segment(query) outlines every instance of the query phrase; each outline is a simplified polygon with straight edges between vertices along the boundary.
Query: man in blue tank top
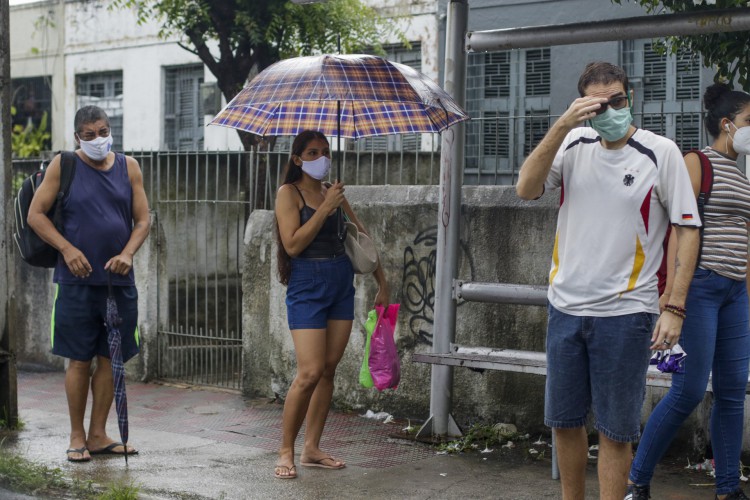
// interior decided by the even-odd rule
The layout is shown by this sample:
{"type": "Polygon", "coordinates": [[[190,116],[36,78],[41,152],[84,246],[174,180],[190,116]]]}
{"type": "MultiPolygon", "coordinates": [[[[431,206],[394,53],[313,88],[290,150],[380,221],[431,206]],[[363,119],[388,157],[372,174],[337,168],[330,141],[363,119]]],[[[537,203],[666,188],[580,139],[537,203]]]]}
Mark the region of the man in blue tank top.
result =
{"type": "MultiPolygon", "coordinates": [[[[71,430],[67,459],[73,462],[86,462],[95,454],[124,454],[124,446],[106,435],[106,423],[113,400],[113,383],[106,328],[104,324],[109,272],[122,323],[119,327],[122,337],[122,360],[126,361],[140,352],[137,322],[137,293],[134,282],[133,257],[148,235],[150,227],[149,210],[140,167],[135,159],[111,151],[112,139],[109,120],[105,112],[96,106],[85,106],[77,111],[74,121],[75,141],[79,146],[72,183],[61,204],[63,224],[62,233],[57,230],[46,214],[55,201],[60,185],[61,171],[60,154],[53,159],[29,209],[28,224],[41,238],[59,251],[53,279],[57,286],[51,324],[51,352],[69,360],[66,372],[65,387],[69,407],[71,430]],[[90,386],[92,394],[92,406],[88,431],[84,428],[84,418],[90,386]],[[97,365],[92,375],[89,369],[94,358],[97,365]]],[[[128,454],[138,453],[133,447],[128,446],[128,454]]]]}

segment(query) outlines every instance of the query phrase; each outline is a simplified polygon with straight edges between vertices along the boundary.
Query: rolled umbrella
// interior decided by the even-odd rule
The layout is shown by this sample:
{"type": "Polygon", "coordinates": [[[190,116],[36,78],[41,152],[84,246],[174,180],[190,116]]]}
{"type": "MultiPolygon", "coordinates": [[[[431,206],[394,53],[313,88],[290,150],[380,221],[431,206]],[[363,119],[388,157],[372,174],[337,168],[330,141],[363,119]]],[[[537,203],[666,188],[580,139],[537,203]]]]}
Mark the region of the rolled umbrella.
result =
{"type": "Polygon", "coordinates": [[[113,292],[111,276],[111,272],[108,272],[108,296],[106,302],[106,315],[105,319],[113,378],[115,405],[121,442],[123,443],[126,466],[128,461],[128,450],[127,445],[129,429],[128,421],[127,400],[125,381],[125,371],[122,353],[122,341],[119,326],[122,322],[113,292]]]}

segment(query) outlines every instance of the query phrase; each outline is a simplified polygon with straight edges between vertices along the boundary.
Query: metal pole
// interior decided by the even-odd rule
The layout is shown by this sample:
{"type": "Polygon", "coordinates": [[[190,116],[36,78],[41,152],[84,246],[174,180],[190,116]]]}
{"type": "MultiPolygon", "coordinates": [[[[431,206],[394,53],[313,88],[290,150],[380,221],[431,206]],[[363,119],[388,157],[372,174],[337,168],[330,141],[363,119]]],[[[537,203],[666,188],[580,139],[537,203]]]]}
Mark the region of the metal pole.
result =
{"type": "Polygon", "coordinates": [[[467,51],[472,52],[486,52],[513,49],[600,42],[646,38],[694,35],[722,32],[743,31],[750,29],[750,7],[729,9],[697,11],[671,14],[644,16],[604,21],[596,21],[566,24],[481,31],[467,33],[465,41],[467,51]]]}
{"type": "MultiPolygon", "coordinates": [[[[440,181],[438,215],[436,285],[435,296],[435,311],[433,335],[433,353],[448,353],[455,335],[456,303],[453,299],[453,281],[457,273],[459,242],[459,231],[464,144],[464,126],[462,122],[442,132],[440,181]]],[[[465,103],[465,95],[467,56],[463,47],[463,39],[468,27],[468,0],[452,0],[448,3],[444,88],[462,108],[465,103]]],[[[430,417],[420,430],[418,435],[460,435],[460,430],[450,414],[453,380],[453,370],[451,366],[433,365],[431,375],[430,417]]]]}
{"type": "Polygon", "coordinates": [[[531,305],[544,306],[547,304],[547,286],[524,285],[495,283],[469,282],[457,281],[455,288],[456,298],[474,302],[504,303],[511,304],[531,305]]]}
{"type": "Polygon", "coordinates": [[[0,415],[7,423],[10,428],[16,428],[18,415],[17,394],[17,381],[15,351],[15,322],[11,319],[15,307],[12,299],[14,288],[14,273],[12,263],[13,256],[11,231],[12,207],[11,182],[12,177],[11,158],[11,127],[10,104],[11,94],[10,83],[9,0],[0,0],[0,154],[2,158],[2,173],[0,173],[0,232],[3,238],[3,250],[0,254],[0,415]]]}

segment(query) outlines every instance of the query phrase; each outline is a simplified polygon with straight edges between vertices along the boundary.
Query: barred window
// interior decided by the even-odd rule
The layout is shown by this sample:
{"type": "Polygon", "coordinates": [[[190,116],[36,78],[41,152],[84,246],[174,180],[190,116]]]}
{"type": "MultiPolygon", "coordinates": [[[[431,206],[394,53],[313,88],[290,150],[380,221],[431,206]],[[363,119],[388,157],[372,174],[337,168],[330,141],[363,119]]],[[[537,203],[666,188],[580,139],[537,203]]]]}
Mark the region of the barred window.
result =
{"type": "Polygon", "coordinates": [[[164,140],[166,148],[172,150],[203,150],[204,131],[202,105],[200,97],[200,86],[203,82],[204,67],[200,64],[183,67],[165,68],[164,125],[164,140]]]}
{"type": "Polygon", "coordinates": [[[122,151],[123,146],[123,78],[121,70],[114,72],[107,72],[77,75],[76,80],[76,91],[78,108],[88,105],[95,105],[101,108],[107,113],[110,123],[110,128],[113,141],[113,149],[122,151]]]}

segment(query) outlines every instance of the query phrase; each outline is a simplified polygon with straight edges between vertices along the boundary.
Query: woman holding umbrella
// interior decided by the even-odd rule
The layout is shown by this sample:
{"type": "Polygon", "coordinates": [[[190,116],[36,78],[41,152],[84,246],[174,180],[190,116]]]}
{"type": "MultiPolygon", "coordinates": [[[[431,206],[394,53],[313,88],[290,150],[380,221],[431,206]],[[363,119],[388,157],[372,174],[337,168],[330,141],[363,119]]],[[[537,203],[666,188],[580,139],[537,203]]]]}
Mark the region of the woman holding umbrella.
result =
{"type": "MultiPolygon", "coordinates": [[[[305,438],[300,460],[302,466],[338,469],[345,467],[345,462],[332,457],[320,449],[320,441],[332,398],[335,370],[344,353],[351,331],[354,315],[353,268],[339,237],[337,211],[340,207],[349,219],[365,232],[344,196],[344,186],[340,181],[330,185],[324,182],[331,165],[329,142],[321,132],[308,130],[300,133],[294,139],[285,179],[278,192],[275,209],[278,233],[278,267],[280,282],[288,286],[286,300],[288,321],[296,353],[297,373],[285,400],[282,423],[282,442],[279,452],[279,460],[274,470],[275,478],[292,479],[298,477],[294,461],[294,443],[302,424],[306,420],[305,438]]],[[[387,306],[390,293],[380,264],[374,273],[379,288],[374,304],[387,306]]]]}

